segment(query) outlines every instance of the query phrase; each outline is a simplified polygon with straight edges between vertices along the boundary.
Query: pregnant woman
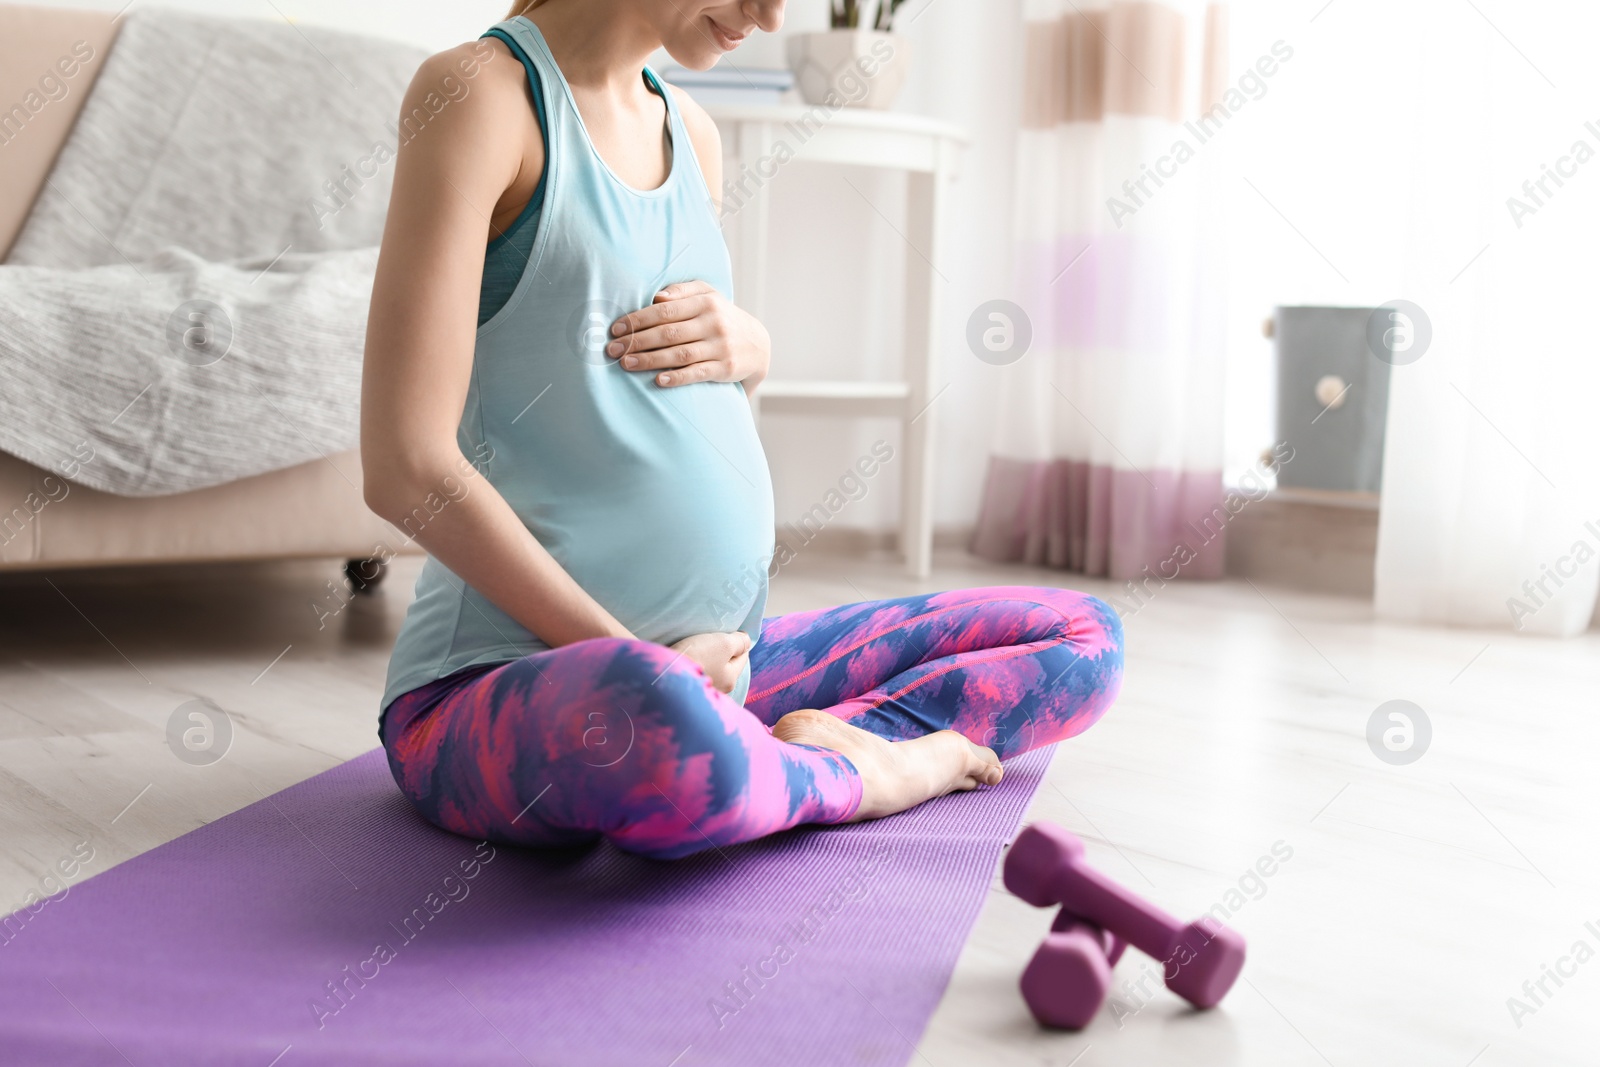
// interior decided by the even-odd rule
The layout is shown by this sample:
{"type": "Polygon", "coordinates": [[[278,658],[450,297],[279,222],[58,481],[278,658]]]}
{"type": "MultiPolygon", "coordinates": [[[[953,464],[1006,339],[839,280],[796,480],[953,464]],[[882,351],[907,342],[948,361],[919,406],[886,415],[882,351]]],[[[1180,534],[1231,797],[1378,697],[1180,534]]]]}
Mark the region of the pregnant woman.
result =
{"type": "Polygon", "coordinates": [[[1109,607],[1091,596],[1055,588],[997,587],[923,595],[763,618],[775,531],[770,475],[747,401],[768,371],[767,331],[731,302],[730,260],[719,229],[720,140],[707,114],[644,65],[660,46],[686,67],[706,69],[753,31],[778,28],[783,0],[533,0],[473,43],[430,57],[412,82],[401,115],[412,135],[400,150],[370,312],[360,438],[369,506],[416,537],[429,553],[391,659],[379,729],[397,783],[425,818],[458,834],[538,847],[608,839],[623,849],[664,859],[753,839],[804,823],[844,823],[889,815],[946,793],[998,783],[1004,758],[1078,734],[1102,716],[1121,685],[1121,625],[1109,607]]]}

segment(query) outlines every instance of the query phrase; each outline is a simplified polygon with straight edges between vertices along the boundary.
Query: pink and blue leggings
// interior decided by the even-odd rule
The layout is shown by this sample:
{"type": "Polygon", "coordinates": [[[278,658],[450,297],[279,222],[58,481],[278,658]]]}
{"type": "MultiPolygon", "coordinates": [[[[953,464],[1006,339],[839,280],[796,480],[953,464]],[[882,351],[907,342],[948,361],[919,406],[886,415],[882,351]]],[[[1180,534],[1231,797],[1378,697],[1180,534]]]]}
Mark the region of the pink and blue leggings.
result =
{"type": "Polygon", "coordinates": [[[874,601],[768,618],[751,653],[751,687],[744,706],[714,688],[698,666],[663,646],[640,640],[593,639],[530,655],[512,662],[469,668],[404,694],[388,705],[379,730],[396,782],[420,812],[439,827],[474,838],[532,846],[579,844],[604,836],[622,849],[664,859],[743,842],[806,823],[844,823],[861,803],[861,779],[848,758],[830,750],[781,742],[769,732],[781,716],[800,708],[819,708],[891,741],[951,728],[1005,758],[1079,734],[1103,715],[1120,689],[1123,658],[1121,621],[1107,604],[1087,594],[1049,587],[998,586],[874,601]]]}

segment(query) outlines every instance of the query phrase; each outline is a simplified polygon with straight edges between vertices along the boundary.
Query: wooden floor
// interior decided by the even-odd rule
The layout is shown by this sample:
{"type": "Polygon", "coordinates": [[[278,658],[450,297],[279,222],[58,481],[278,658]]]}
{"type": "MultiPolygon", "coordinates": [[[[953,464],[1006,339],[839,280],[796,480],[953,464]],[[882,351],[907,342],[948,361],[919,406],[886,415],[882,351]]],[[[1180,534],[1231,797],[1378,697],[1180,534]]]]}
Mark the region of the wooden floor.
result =
{"type": "MultiPolygon", "coordinates": [[[[1015,983],[1051,917],[1006,894],[997,880],[947,994],[911,1062],[939,1067],[966,1065],[1431,1065],[1600,1064],[1600,775],[1600,633],[1567,642],[1375,623],[1368,602],[1233,582],[1169,585],[1126,621],[1129,665],[1122,699],[1102,723],[1063,747],[1031,813],[1082,833],[1102,870],[1186,918],[1221,905],[1251,944],[1244,977],[1219,1010],[1198,1015],[1159,987],[1157,969],[1130,951],[1112,1002],[1083,1034],[1044,1033],[1028,1017],[1015,983]],[[1380,761],[1365,740],[1369,715],[1393,698],[1420,705],[1434,729],[1427,753],[1409,766],[1380,761]],[[1512,1016],[1508,997],[1532,1009],[1512,1016]]],[[[11,911],[79,841],[93,845],[92,874],[376,746],[376,706],[386,659],[418,562],[404,561],[378,596],[348,602],[327,585],[336,565],[320,563],[0,576],[0,911],[11,911]],[[199,698],[226,709],[236,730],[225,761],[201,767],[176,759],[166,740],[173,710],[199,698]]],[[[987,584],[1070,584],[1109,596],[1109,585],[943,554],[930,581],[909,581],[891,561],[799,558],[773,584],[774,613],[932,589],[987,584]]]]}

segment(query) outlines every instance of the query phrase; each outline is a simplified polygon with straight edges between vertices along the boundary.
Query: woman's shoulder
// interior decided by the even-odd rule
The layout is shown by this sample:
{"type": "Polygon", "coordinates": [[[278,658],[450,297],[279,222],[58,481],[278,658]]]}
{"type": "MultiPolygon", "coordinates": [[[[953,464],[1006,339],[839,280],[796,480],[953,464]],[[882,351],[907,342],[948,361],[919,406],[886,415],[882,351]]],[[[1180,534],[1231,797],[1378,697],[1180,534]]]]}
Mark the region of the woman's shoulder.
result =
{"type": "Polygon", "coordinates": [[[524,148],[506,132],[521,129],[531,117],[525,69],[503,41],[491,36],[464,43],[426,57],[419,65],[403,97],[398,123],[402,145],[430,153],[470,151],[495,154],[508,150],[520,159],[524,148]]]}
{"type": "Polygon", "coordinates": [[[456,45],[421,61],[403,97],[394,133],[399,145],[390,210],[391,224],[410,227],[413,239],[433,226],[453,227],[479,241],[486,238],[472,226],[465,227],[454,212],[441,209],[441,204],[463,199],[488,226],[511,224],[501,209],[507,191],[524,187],[530,197],[544,168],[544,145],[529,103],[524,69],[499,42],[489,39],[456,45]]]}
{"type": "Polygon", "coordinates": [[[425,106],[433,114],[442,114],[449,106],[466,103],[476,97],[480,100],[479,109],[495,106],[516,106],[524,100],[525,68],[504,41],[495,36],[485,36],[428,56],[420,64],[407,91],[406,104],[425,106]]]}

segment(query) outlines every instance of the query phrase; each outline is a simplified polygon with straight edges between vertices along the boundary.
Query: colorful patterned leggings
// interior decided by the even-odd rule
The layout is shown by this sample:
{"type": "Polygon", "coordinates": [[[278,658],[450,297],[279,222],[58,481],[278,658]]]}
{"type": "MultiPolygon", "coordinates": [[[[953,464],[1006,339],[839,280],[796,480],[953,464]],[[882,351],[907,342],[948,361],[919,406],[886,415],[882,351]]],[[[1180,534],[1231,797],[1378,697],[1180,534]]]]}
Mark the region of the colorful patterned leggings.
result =
{"type": "Polygon", "coordinates": [[[478,839],[535,846],[582,843],[603,836],[625,850],[665,859],[754,839],[801,824],[848,821],[861,801],[861,779],[848,758],[830,750],[781,742],[769,730],[783,714],[802,708],[819,708],[891,741],[951,728],[1005,758],[1079,734],[1102,716],[1120,689],[1123,658],[1121,621],[1107,604],[1086,594],[1048,587],[1005,586],[972,589],[857,604],[768,618],[751,653],[751,688],[744,707],[714,688],[698,666],[663,646],[639,640],[590,639],[501,664],[469,668],[402,695],[387,707],[380,731],[396,783],[424,816],[442,828],[478,839]]]}

